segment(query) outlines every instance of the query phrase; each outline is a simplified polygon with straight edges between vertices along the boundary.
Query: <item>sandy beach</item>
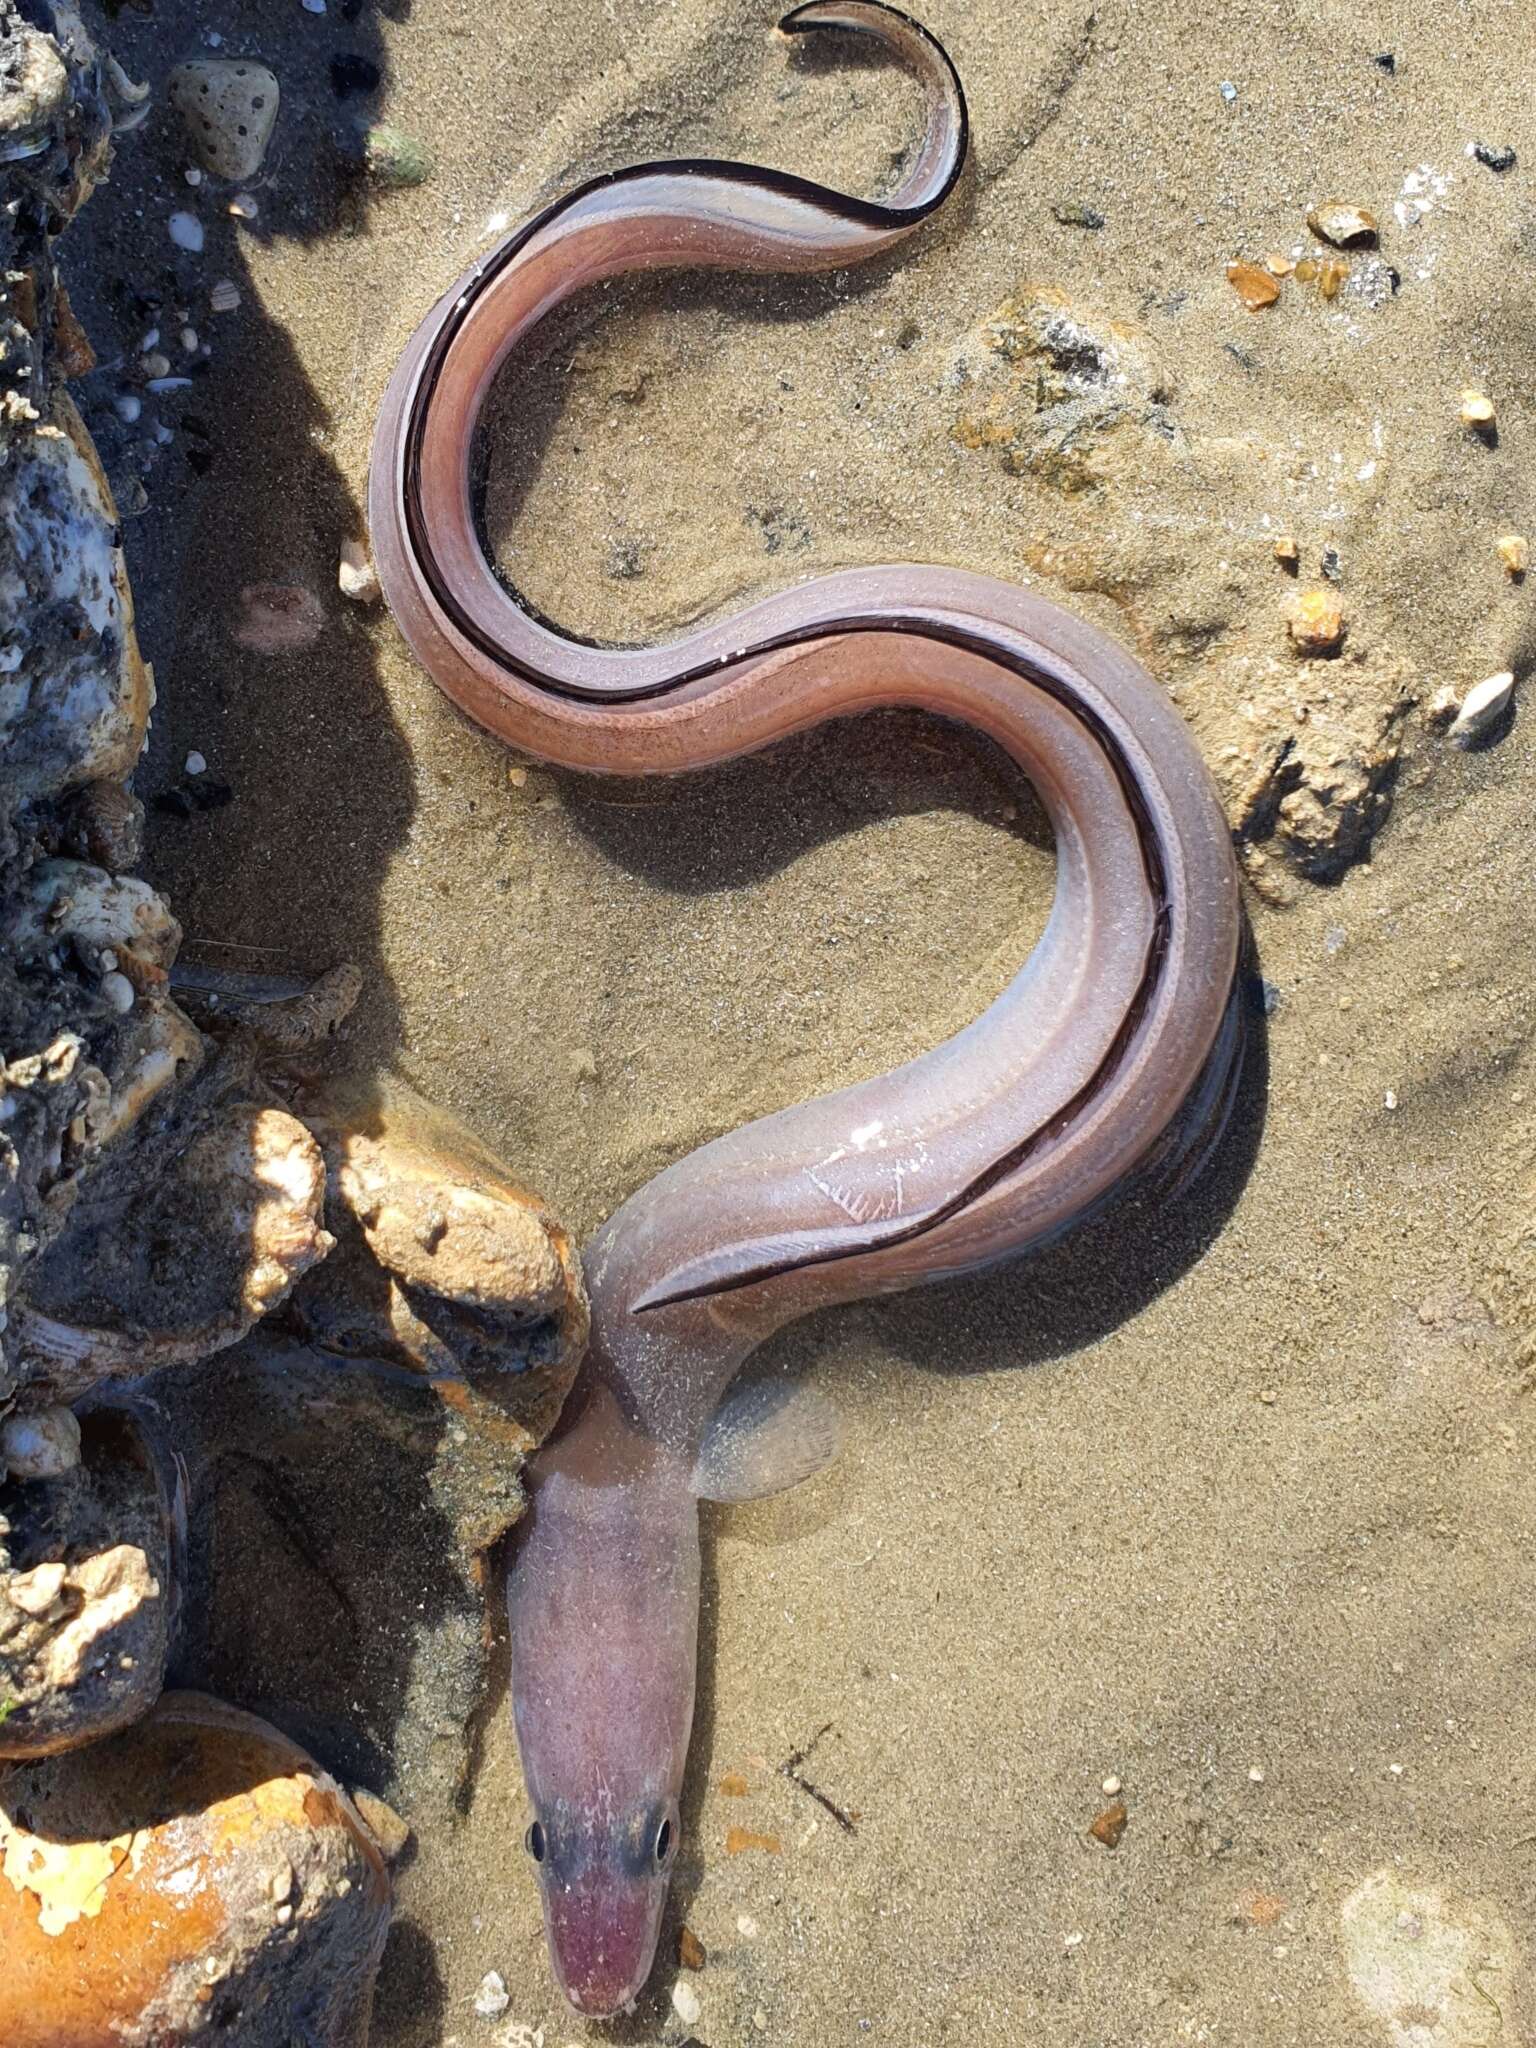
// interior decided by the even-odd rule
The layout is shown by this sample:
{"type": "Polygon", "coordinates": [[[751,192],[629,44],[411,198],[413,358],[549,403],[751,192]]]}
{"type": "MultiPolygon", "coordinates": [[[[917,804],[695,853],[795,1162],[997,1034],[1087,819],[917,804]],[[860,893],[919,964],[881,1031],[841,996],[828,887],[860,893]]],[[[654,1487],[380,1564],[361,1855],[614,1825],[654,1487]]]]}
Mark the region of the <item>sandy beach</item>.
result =
{"type": "MultiPolygon", "coordinates": [[[[1178,1202],[1130,1201],[1045,1254],[993,1274],[797,1325],[771,1355],[831,1393],[850,1424],[838,1463],[783,1498],[707,1514],[702,1684],[680,1873],[651,1990],[605,2037],[632,2043],[1147,2048],[1185,2042],[1434,2048],[1536,2039],[1530,1754],[1536,1284],[1530,583],[1510,576],[1494,543],[1534,529],[1535,27],[1516,0],[1458,5],[924,0],[972,103],[974,164],[938,221],[894,257],[816,282],[673,276],[590,296],[505,373],[485,435],[488,539],[511,578],[562,624],[611,641],[660,640],[793,579],[847,563],[936,559],[1027,583],[1123,639],[1183,709],[1240,837],[1252,934],[1250,1045],[1236,1118],[1212,1169],[1178,1202]],[[1434,701],[1511,669],[1514,711],[1472,748],[1448,739],[1434,701]],[[1306,590],[1340,608],[1342,649],[1308,659],[1286,622],[1306,590]],[[1376,236],[1339,250],[1307,226],[1328,200],[1370,209],[1376,236]],[[1230,265],[1271,278],[1275,302],[1249,311],[1230,265]],[[1495,432],[1462,423],[1467,390],[1493,400],[1495,432]],[[677,1970],[683,1923],[707,1961],[677,1970]],[[1121,1803],[1118,1847],[1089,1830],[1121,1803]]],[[[676,784],[596,785],[514,757],[451,711],[388,619],[337,594],[382,386],[416,322],[476,252],[537,203],[608,165],[695,153],[792,167],[854,193],[879,192],[916,132],[915,88],[854,48],[792,58],[759,0],[400,0],[374,7],[161,0],[110,24],[124,66],[156,85],[212,31],[279,74],[284,106],[250,219],[183,185],[183,138],[163,97],[68,245],[71,292],[104,364],[79,395],[128,510],[127,552],[161,699],[137,785],[152,809],[146,872],[176,907],[189,957],[276,973],[358,961],[368,978],[343,1058],[399,1075],[466,1121],[583,1236],[660,1166],[749,1117],[888,1068],[973,1018],[1015,971],[1049,910],[1052,851],[1030,795],[979,742],[917,717],[872,718],[676,784]],[[213,349],[151,463],[114,411],[114,364],[180,299],[213,349]],[[237,640],[244,588],[308,589],[324,615],[313,645],[262,655],[237,640]],[[425,183],[383,192],[351,168],[359,125],[382,118],[431,153],[425,183]],[[195,750],[228,800],[169,803],[195,750]],[[173,248],[165,220],[187,204],[205,221],[201,253],[173,248]]],[[[430,1570],[389,1608],[431,1521],[377,1503],[380,1547],[365,1561],[390,1653],[347,1664],[299,1566],[274,1589],[294,1653],[275,1679],[210,1623],[188,1668],[390,1798],[416,1828],[374,2022],[377,2048],[562,2048],[584,2036],[547,1974],[494,1598],[484,1718],[431,1725],[430,1570]],[[505,1979],[505,2012],[474,2011],[487,1971],[505,1979]]],[[[373,1497],[369,1460],[285,1437],[286,1483],[336,1503],[373,1497]]],[[[199,1381],[210,1444],[228,1371],[247,1449],[260,1431],[256,1343],[199,1381]]],[[[228,1538],[230,1599],[254,1610],[286,1537],[277,1514],[261,1551],[228,1538]]]]}

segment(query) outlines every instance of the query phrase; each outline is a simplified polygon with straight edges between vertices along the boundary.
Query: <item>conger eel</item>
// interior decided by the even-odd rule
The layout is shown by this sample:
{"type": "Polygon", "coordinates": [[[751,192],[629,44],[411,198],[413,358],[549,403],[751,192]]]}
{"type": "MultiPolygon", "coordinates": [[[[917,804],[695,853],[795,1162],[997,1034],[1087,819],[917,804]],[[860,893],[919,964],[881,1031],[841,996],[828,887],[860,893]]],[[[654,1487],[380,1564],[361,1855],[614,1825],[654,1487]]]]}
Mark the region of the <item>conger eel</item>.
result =
{"type": "Polygon", "coordinates": [[[601,2016],[630,2005],[649,1974],[680,1827],[678,1804],[693,1711],[699,1575],[697,1497],[742,1498],[787,1483],[817,1462],[790,1404],[728,1388],[748,1354],[773,1330],[807,1311],[974,1269],[1059,1234],[1152,1160],[1194,1148],[1224,1113],[1241,1033],[1235,986],[1241,912],[1228,828],[1179,712],[1121,645],[1034,592],[948,566],[885,565],[816,576],[662,647],[596,645],[565,635],[497,577],[479,534],[470,449],[497,368],[534,325],[583,286],[634,271],[684,265],[811,273],[868,259],[913,234],[953,189],[966,156],[967,110],[951,61],[923,27],[875,0],[815,0],[784,17],[783,31],[867,30],[910,67],[927,91],[927,131],[898,189],[882,203],[849,197],[785,172],[715,161],[666,161],[597,176],[542,210],[475,263],[424,319],[395,370],[381,409],[368,482],[372,541],[383,590],[408,643],[449,697],[483,727],[550,763],[606,775],[669,774],[727,760],[828,720],[880,707],[915,707],[959,721],[994,740],[1031,780],[1054,829],[1057,884],[1047,927],[1019,974],[975,1023],[894,1071],[748,1123],[663,1171],[615,1211],[585,1254],[594,1317],[591,1350],[559,1431],[531,1468],[531,1502],[509,1576],[515,1722],[535,1818],[529,1829],[557,1980],[578,2011],[601,2016]]]}

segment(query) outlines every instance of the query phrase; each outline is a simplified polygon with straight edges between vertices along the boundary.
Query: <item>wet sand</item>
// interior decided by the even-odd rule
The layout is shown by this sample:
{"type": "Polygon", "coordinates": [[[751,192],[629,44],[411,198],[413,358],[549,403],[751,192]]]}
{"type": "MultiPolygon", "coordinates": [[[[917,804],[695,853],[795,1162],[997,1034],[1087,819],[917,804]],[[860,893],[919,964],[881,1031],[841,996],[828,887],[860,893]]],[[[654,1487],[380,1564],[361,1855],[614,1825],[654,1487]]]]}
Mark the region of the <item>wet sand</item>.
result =
{"type": "MultiPolygon", "coordinates": [[[[1533,28],[1518,6],[1102,6],[932,3],[973,103],[976,169],[939,222],[891,262],[814,284],[675,278],[595,298],[510,379],[490,432],[488,518],[500,560],[540,606],[585,633],[650,639],[802,574],[849,562],[929,557],[1028,581],[1122,635],[1178,698],[1238,820],[1289,738],[1273,796],[1301,795],[1253,865],[1254,1041],[1235,1130],[1192,1197],[1123,1208],[1052,1252],[994,1275],[804,1324],[773,1349],[836,1395],[852,1425],[838,1465],[789,1497],[709,1517],[704,1679],[677,1907],[709,1956],[673,2010],[675,1933],[627,2040],[820,2043],[1482,2042],[1531,2034],[1531,1667],[1532,947],[1530,715],[1465,753],[1424,722],[1435,692],[1530,662],[1531,594],[1504,576],[1493,539],[1532,527],[1533,28]],[[1033,398],[985,339],[999,306],[1053,288],[1132,376],[1123,408],[1093,413],[1068,470],[1042,446],[1033,398]],[[1370,206],[1382,229],[1335,300],[1288,274],[1273,308],[1244,311],[1225,266],[1321,253],[1306,209],[1333,196],[1370,206]],[[1286,639],[1279,536],[1297,537],[1307,587],[1333,548],[1350,637],[1338,661],[1300,661],[1286,639]],[[1458,423],[1464,386],[1495,396],[1496,445],[1458,423]],[[778,1767],[826,1728],[801,1771],[854,1821],[848,1829],[778,1767]],[[1116,1795],[1129,1812],[1118,1849],[1087,1834],[1116,1795]],[[1466,155],[1477,140],[1519,152],[1504,174],[1466,155]],[[778,1843],[727,1853],[733,1826],[778,1843]]],[[[175,291],[232,276],[244,294],[193,397],[213,464],[190,469],[181,419],[127,543],[162,699],[140,789],[163,794],[194,747],[235,793],[224,809],[155,819],[149,862],[201,957],[288,968],[360,959],[371,983],[348,1047],[453,1107],[583,1233],[664,1162],[751,1115],[892,1065],[971,1017],[1010,975],[1046,915],[1051,855],[1028,800],[982,748],[924,720],[874,719],[669,787],[596,787],[516,761],[449,711],[390,626],[335,596],[335,555],[358,513],[377,395],[410,328],[504,216],[607,164],[693,152],[788,164],[855,191],[877,190],[913,129],[916,93],[881,65],[787,58],[758,5],[418,2],[386,19],[172,4],[116,24],[128,68],[159,81],[210,25],[279,71],[285,105],[252,228],[218,218],[175,291]],[[427,185],[366,198],[339,169],[335,52],[363,52],[386,73],[372,104],[436,153],[427,185]],[[231,637],[241,585],[307,584],[326,609],[313,649],[261,659],[231,637]]],[[[421,1822],[375,2027],[384,2048],[576,2040],[545,1971],[513,1743],[495,1716],[466,1815],[421,1822]],[[488,1969],[512,1996],[494,2023],[471,2006],[488,1969]]],[[[184,156],[165,110],[125,147],[72,252],[103,361],[148,317],[108,285],[156,279],[184,156]]]]}

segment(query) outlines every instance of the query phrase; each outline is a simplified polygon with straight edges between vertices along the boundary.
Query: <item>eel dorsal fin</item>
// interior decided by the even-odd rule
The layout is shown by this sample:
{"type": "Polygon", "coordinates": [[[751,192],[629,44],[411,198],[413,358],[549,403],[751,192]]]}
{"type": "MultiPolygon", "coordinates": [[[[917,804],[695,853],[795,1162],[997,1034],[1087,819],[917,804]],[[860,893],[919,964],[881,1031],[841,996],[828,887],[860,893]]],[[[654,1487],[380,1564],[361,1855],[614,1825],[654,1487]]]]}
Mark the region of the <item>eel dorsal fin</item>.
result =
{"type": "Polygon", "coordinates": [[[779,1378],[738,1381],[727,1390],[706,1429],[694,1466],[693,1489],[700,1498],[723,1503],[743,1502],[782,1492],[813,1476],[833,1460],[842,1444],[842,1421],[833,1405],[814,1389],[779,1378]]]}

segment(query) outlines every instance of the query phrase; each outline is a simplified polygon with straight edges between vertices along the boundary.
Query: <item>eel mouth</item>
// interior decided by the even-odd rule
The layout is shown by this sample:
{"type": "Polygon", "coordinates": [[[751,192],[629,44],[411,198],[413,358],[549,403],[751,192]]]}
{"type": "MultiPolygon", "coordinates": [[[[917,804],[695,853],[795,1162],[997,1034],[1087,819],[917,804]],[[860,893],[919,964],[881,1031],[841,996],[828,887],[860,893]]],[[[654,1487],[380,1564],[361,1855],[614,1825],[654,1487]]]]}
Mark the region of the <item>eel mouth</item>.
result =
{"type": "Polygon", "coordinates": [[[587,1873],[566,1886],[552,1885],[545,1892],[545,1914],[549,1948],[559,1988],[574,2011],[588,2018],[607,2018],[631,2008],[649,1976],[655,1957],[665,1886],[602,1873],[587,1873]]]}

